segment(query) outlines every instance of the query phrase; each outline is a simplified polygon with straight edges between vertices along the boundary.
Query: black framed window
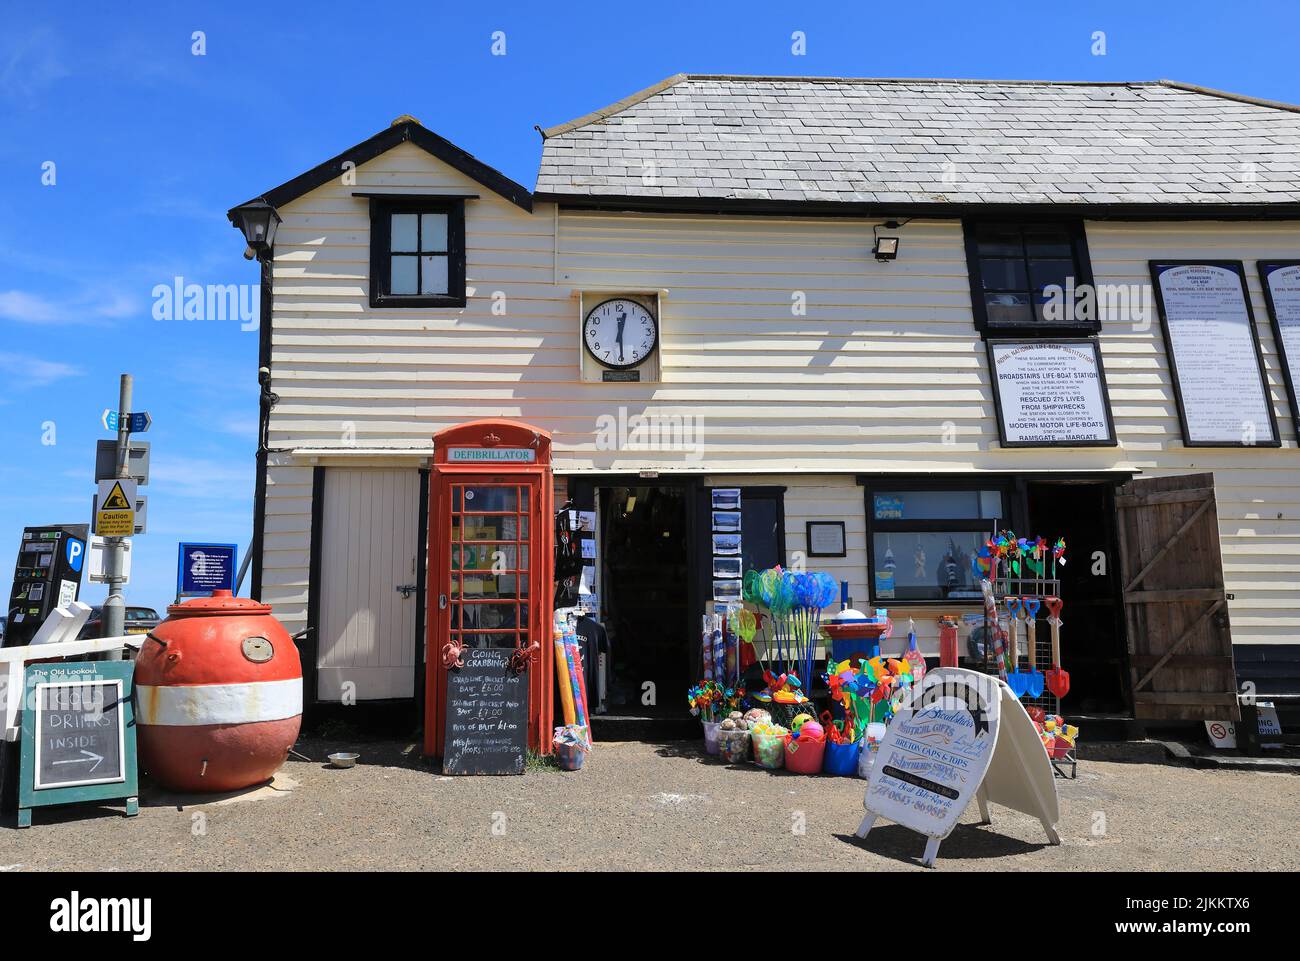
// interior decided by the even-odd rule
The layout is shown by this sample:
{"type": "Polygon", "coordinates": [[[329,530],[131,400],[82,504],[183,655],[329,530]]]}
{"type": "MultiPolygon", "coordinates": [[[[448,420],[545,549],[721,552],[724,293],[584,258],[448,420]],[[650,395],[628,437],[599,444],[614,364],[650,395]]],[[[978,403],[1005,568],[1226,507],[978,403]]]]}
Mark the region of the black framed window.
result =
{"type": "Polygon", "coordinates": [[[869,562],[868,581],[874,606],[887,607],[912,603],[980,603],[982,599],[978,580],[973,573],[972,559],[996,528],[1008,526],[1009,493],[1006,481],[972,478],[938,482],[891,480],[869,484],[865,487],[869,562]]]}
{"type": "Polygon", "coordinates": [[[464,201],[459,198],[371,198],[371,271],[370,306],[409,307],[465,306],[465,268],[464,201]]]}
{"type": "Polygon", "coordinates": [[[964,223],[966,253],[976,328],[985,333],[1014,332],[1021,335],[1040,333],[1051,336],[1097,332],[1100,328],[1095,299],[1080,299],[1082,289],[1094,285],[1082,222],[1020,222],[968,221],[964,223]]]}

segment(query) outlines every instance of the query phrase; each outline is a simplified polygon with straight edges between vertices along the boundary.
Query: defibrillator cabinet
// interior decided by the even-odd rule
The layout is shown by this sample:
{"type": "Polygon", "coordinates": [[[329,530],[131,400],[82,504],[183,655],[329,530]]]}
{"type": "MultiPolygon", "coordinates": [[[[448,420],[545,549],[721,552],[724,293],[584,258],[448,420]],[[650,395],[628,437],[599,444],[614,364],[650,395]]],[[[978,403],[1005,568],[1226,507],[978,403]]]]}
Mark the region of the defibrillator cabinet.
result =
{"type": "Polygon", "coordinates": [[[550,751],[552,657],[551,624],[553,597],[553,488],[550,433],[527,424],[499,418],[460,424],[435,434],[429,491],[429,513],[424,754],[442,755],[445,729],[445,697],[448,669],[467,648],[511,648],[517,669],[528,672],[529,711],[528,746],[536,752],[550,751]]]}

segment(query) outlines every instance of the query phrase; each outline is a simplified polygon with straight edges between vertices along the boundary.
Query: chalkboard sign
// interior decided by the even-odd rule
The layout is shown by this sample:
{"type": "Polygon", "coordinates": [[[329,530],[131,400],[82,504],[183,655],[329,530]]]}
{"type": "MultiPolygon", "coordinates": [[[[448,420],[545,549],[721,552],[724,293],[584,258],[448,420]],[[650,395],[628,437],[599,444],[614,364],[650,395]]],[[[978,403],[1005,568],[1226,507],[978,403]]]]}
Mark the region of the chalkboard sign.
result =
{"type": "Polygon", "coordinates": [[[27,666],[26,672],[19,797],[19,827],[30,826],[32,807],[120,798],[127,798],[127,816],[136,814],[137,780],[132,699],[132,662],[68,662],[27,666]]]}
{"type": "Polygon", "coordinates": [[[443,771],[447,774],[519,774],[523,772],[527,741],[529,708],[527,672],[517,673],[511,663],[515,648],[466,649],[462,655],[463,667],[447,670],[447,683],[443,771]]]}

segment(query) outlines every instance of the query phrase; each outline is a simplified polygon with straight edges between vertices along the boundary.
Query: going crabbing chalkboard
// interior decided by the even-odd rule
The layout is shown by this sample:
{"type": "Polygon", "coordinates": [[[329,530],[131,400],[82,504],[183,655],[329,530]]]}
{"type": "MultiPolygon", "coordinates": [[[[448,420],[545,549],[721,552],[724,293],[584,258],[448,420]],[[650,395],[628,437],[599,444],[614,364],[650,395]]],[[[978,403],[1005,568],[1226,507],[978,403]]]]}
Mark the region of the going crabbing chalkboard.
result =
{"type": "Polygon", "coordinates": [[[137,780],[135,730],[132,703],[132,662],[66,662],[27,666],[22,731],[18,827],[31,826],[31,807],[125,798],[128,817],[137,814],[137,780]]]}
{"type": "Polygon", "coordinates": [[[523,774],[528,730],[529,696],[527,671],[516,673],[511,663],[515,648],[465,649],[462,655],[463,667],[447,670],[447,681],[443,773],[448,774],[523,774]]]}

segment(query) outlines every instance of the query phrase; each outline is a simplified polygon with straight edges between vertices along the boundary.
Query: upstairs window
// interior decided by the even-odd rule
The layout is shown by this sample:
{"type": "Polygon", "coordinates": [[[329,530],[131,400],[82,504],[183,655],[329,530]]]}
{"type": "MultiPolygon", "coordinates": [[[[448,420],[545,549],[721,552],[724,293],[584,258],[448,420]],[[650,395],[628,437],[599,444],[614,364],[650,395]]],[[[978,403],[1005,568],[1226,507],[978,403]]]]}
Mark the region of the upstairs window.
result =
{"type": "Polygon", "coordinates": [[[1091,333],[1100,330],[1094,297],[1082,299],[1093,283],[1082,223],[1048,223],[968,222],[964,226],[967,258],[976,328],[987,336],[1003,333],[1056,336],[1091,333]]]}
{"type": "Polygon", "coordinates": [[[456,307],[465,305],[464,224],[463,199],[403,198],[371,198],[371,307],[456,307]]]}

